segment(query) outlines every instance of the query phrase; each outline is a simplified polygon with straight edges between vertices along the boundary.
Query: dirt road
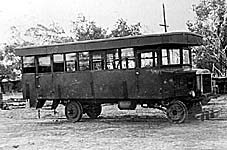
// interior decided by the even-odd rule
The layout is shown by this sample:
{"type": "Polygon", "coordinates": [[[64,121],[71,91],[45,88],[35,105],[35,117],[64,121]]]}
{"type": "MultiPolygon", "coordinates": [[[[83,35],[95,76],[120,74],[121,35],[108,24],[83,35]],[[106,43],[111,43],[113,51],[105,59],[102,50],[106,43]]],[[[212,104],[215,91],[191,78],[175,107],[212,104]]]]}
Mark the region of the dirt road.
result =
{"type": "Polygon", "coordinates": [[[119,111],[116,105],[104,106],[102,113],[99,119],[93,120],[84,115],[82,121],[77,123],[71,123],[66,120],[64,116],[63,105],[57,109],[58,114],[54,115],[52,111],[42,110],[40,119],[37,118],[37,110],[33,109],[22,109],[0,110],[0,150],[10,150],[14,149],[27,150],[54,150],[58,149],[71,150],[93,149],[102,150],[122,149],[129,150],[144,150],[159,149],[170,150],[174,149],[179,150],[183,149],[188,150],[208,149],[223,150],[227,149],[227,116],[225,112],[227,112],[227,97],[222,96],[219,100],[215,100],[209,107],[216,108],[222,108],[222,111],[216,119],[203,121],[199,120],[189,121],[183,124],[173,124],[168,122],[164,113],[158,110],[150,109],[142,109],[139,106],[137,110],[129,111],[119,111]]]}

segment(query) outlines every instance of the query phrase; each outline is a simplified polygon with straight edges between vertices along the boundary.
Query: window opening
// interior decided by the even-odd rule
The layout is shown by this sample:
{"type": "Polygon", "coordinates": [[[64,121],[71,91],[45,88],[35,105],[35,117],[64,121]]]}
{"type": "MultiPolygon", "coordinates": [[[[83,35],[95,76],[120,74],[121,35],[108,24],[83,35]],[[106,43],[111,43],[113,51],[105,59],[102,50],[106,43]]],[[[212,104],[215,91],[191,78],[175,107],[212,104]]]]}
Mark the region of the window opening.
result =
{"type": "Polygon", "coordinates": [[[167,49],[162,49],[162,65],[168,65],[168,58],[167,49]]]}
{"type": "Polygon", "coordinates": [[[38,73],[39,73],[51,72],[51,60],[49,55],[47,56],[42,56],[38,57],[38,73]]]}
{"type": "Polygon", "coordinates": [[[114,62],[115,56],[114,58],[114,53],[107,53],[106,58],[107,60],[106,61],[107,65],[106,63],[107,69],[114,69],[114,65],[115,67],[114,62]]]}
{"type": "Polygon", "coordinates": [[[64,55],[62,54],[54,54],[53,57],[53,71],[56,72],[64,72],[64,55]]]}
{"type": "Polygon", "coordinates": [[[181,56],[180,51],[180,49],[162,49],[162,65],[167,65],[178,64],[182,63],[180,61],[180,54],[181,56]]]}
{"type": "Polygon", "coordinates": [[[80,52],[79,55],[79,70],[84,71],[85,70],[89,70],[90,69],[89,64],[89,52],[80,52]]]}
{"type": "Polygon", "coordinates": [[[115,49],[117,50],[113,50],[115,51],[114,54],[114,63],[115,65],[114,69],[121,69],[122,65],[121,67],[121,59],[120,61],[121,57],[120,59],[121,53],[120,54],[121,51],[119,49],[115,49]]]}
{"type": "Polygon", "coordinates": [[[180,64],[180,49],[169,49],[170,59],[169,57],[170,61],[170,64],[180,64]]]}
{"type": "Polygon", "coordinates": [[[106,69],[120,69],[121,67],[119,59],[119,53],[118,49],[113,49],[115,50],[111,50],[107,51],[106,56],[106,69]]]}
{"type": "Polygon", "coordinates": [[[135,68],[135,59],[134,52],[133,48],[124,48],[126,49],[121,49],[121,55],[122,65],[122,69],[126,69],[135,68]]]}
{"type": "Polygon", "coordinates": [[[152,67],[156,66],[157,64],[157,53],[155,52],[145,52],[141,53],[141,68],[152,67]]]}
{"type": "Polygon", "coordinates": [[[27,57],[23,57],[23,73],[35,73],[36,72],[35,65],[35,57],[33,56],[25,56],[27,57]]]}
{"type": "Polygon", "coordinates": [[[66,71],[69,72],[73,72],[78,70],[77,64],[78,64],[77,58],[77,54],[75,53],[69,53],[67,54],[66,55],[66,71]]]}
{"type": "Polygon", "coordinates": [[[92,69],[95,70],[103,70],[104,68],[104,61],[102,55],[102,53],[93,53],[92,58],[92,69]]]}
{"type": "Polygon", "coordinates": [[[183,49],[183,64],[190,64],[190,59],[189,50],[185,49],[183,49]]]}

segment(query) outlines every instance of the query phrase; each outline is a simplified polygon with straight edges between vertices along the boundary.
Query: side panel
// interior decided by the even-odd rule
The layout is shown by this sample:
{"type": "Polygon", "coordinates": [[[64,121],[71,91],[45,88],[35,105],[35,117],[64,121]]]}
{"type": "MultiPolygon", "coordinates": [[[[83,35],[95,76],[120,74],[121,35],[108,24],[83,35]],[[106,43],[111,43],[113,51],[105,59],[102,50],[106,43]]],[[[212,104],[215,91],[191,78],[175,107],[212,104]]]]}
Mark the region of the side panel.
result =
{"type": "Polygon", "coordinates": [[[138,79],[138,98],[147,99],[161,99],[162,97],[162,92],[161,94],[162,89],[161,84],[161,77],[160,72],[155,70],[149,69],[142,69],[137,72],[138,79]]]}
{"type": "Polygon", "coordinates": [[[80,71],[82,72],[70,73],[58,73],[54,74],[54,86],[55,96],[56,98],[65,99],[86,99],[93,98],[92,93],[91,87],[92,87],[92,75],[90,71],[80,71]]]}
{"type": "Polygon", "coordinates": [[[136,83],[137,83],[135,70],[112,70],[108,71],[97,71],[93,72],[94,89],[95,97],[98,98],[104,98],[109,99],[107,98],[128,99],[133,99],[137,98],[136,87],[136,83]]]}
{"type": "MultiPolygon", "coordinates": [[[[53,78],[54,87],[53,85],[54,98],[61,99],[125,99],[149,99],[149,100],[170,98],[176,96],[188,96],[189,91],[195,88],[195,74],[191,73],[179,73],[165,72],[149,69],[142,69],[137,71],[135,70],[127,70],[93,71],[84,71],[72,73],[57,73],[53,75],[54,79],[53,78]]],[[[51,83],[46,81],[47,87],[45,88],[51,88],[51,83]]],[[[51,96],[51,94],[48,95],[51,96]]]]}
{"type": "Polygon", "coordinates": [[[22,78],[22,82],[23,96],[24,99],[30,99],[30,105],[31,107],[35,107],[36,105],[37,95],[36,91],[35,78],[35,74],[23,74],[22,78]]]}
{"type": "Polygon", "coordinates": [[[136,91],[136,87],[135,85],[137,81],[136,79],[135,70],[111,70],[109,71],[84,71],[72,73],[56,73],[54,76],[54,84],[55,98],[64,99],[89,99],[93,98],[98,99],[120,99],[137,98],[136,91]]]}

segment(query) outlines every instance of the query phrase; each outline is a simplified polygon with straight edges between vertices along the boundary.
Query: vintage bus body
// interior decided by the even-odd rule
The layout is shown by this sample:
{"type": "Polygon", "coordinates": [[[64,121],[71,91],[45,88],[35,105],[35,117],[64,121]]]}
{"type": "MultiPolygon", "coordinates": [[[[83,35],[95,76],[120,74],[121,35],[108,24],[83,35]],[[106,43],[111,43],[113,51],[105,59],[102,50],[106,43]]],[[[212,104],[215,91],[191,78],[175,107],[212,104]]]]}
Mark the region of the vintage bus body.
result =
{"type": "Polygon", "coordinates": [[[55,109],[59,103],[64,104],[66,117],[73,122],[79,121],[83,113],[87,113],[90,118],[97,118],[101,111],[101,104],[107,103],[118,104],[119,109],[135,109],[139,103],[142,107],[153,108],[157,108],[167,112],[167,116],[170,121],[177,123],[181,123],[187,118],[188,114],[194,114],[201,111],[201,102],[205,104],[209,101],[209,96],[212,92],[211,81],[211,74],[208,70],[202,69],[193,69],[192,64],[191,47],[202,45],[202,37],[196,34],[188,32],[173,32],[169,33],[157,34],[96,40],[32,47],[20,48],[16,49],[16,54],[22,57],[23,63],[22,67],[23,71],[22,81],[23,95],[25,99],[30,99],[31,105],[41,109],[46,100],[53,100],[52,108],[55,109]]]}

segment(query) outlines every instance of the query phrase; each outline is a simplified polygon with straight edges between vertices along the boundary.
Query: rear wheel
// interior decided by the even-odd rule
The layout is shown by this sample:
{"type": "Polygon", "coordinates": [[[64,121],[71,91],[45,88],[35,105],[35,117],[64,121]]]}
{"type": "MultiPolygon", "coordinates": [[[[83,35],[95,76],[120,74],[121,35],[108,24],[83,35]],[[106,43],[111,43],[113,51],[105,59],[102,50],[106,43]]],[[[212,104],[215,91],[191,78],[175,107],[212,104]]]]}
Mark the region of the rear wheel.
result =
{"type": "Polygon", "coordinates": [[[95,119],[100,115],[102,110],[102,106],[99,104],[94,104],[96,105],[92,105],[88,106],[87,111],[86,109],[86,113],[89,117],[90,118],[95,119]]]}
{"type": "Polygon", "coordinates": [[[71,101],[67,103],[65,107],[65,114],[67,119],[72,122],[77,122],[82,118],[83,110],[82,106],[81,106],[80,102],[76,101],[71,101]]]}
{"type": "Polygon", "coordinates": [[[168,120],[174,123],[182,123],[187,119],[188,113],[186,105],[183,102],[179,101],[172,101],[169,105],[167,109],[167,114],[168,120]]]}

